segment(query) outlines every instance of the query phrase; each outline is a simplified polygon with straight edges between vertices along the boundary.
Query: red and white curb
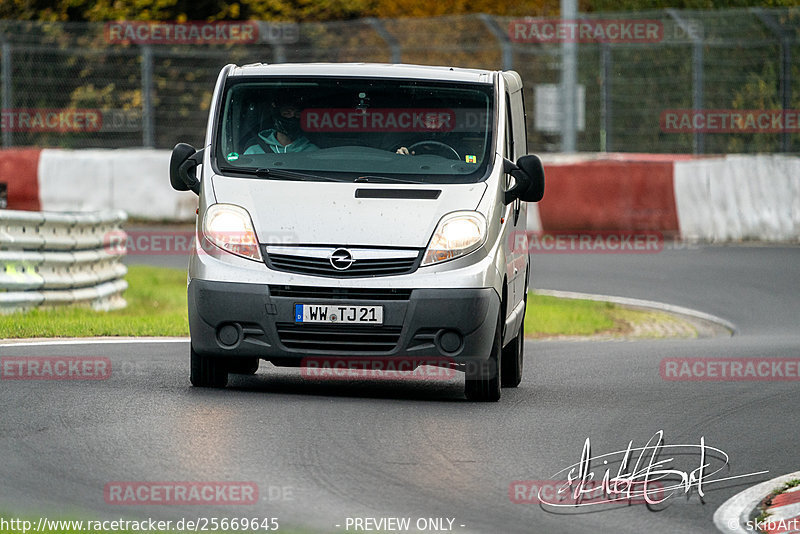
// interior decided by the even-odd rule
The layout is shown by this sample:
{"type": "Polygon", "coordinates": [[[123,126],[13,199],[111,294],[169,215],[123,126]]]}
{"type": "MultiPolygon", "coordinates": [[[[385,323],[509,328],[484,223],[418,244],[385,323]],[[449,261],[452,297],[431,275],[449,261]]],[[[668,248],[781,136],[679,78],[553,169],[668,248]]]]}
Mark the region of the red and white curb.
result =
{"type": "MultiPolygon", "coordinates": [[[[544,200],[528,207],[528,230],[549,232],[650,231],[687,240],[714,241],[736,241],[748,239],[783,242],[799,242],[800,231],[800,157],[780,155],[693,156],[682,154],[583,153],[573,155],[543,154],[547,179],[544,200]]],[[[8,184],[8,209],[52,211],[95,211],[121,208],[132,218],[156,220],[193,221],[198,198],[192,192],[174,192],[167,179],[170,151],[147,149],[94,149],[74,150],[29,148],[0,150],[0,181],[8,184]]]]}
{"type": "Polygon", "coordinates": [[[795,479],[800,479],[800,471],[766,481],[745,490],[730,498],[717,509],[713,517],[714,524],[720,532],[727,534],[751,534],[755,532],[766,532],[770,534],[793,534],[800,533],[800,487],[794,488],[780,495],[773,498],[771,506],[766,510],[770,513],[766,520],[756,523],[754,517],[758,515],[757,507],[773,490],[781,488],[785,483],[795,479]],[[755,530],[759,526],[764,530],[755,530]]]}
{"type": "Polygon", "coordinates": [[[770,505],[766,508],[767,516],[762,529],[769,534],[781,534],[800,533],[800,486],[795,486],[772,498],[770,505]]]}

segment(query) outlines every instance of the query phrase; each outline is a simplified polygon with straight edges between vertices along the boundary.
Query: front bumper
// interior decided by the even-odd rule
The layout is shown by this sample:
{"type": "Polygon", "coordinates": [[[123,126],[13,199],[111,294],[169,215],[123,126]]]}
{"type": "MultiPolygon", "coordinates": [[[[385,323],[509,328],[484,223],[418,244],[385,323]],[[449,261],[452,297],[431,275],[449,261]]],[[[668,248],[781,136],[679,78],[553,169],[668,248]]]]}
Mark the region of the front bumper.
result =
{"type": "Polygon", "coordinates": [[[491,351],[501,300],[493,288],[383,290],[374,292],[365,298],[354,289],[349,294],[347,288],[322,288],[307,286],[271,286],[263,284],[211,281],[194,278],[189,284],[188,291],[189,320],[192,346],[196,353],[234,358],[255,357],[271,361],[276,365],[299,366],[304,358],[316,356],[336,356],[374,358],[447,358],[459,363],[487,359],[491,351]],[[294,307],[296,303],[315,304],[379,305],[384,306],[384,322],[383,326],[311,325],[294,323],[294,307]]]}

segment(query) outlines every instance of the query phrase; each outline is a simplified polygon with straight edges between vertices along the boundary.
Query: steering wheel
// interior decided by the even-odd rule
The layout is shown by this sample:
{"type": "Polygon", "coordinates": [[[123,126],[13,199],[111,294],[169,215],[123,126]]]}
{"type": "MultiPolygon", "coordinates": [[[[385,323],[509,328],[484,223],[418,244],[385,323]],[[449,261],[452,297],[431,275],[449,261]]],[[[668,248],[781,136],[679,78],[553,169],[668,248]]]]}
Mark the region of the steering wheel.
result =
{"type": "Polygon", "coordinates": [[[416,147],[421,147],[427,145],[433,147],[435,152],[438,148],[439,153],[443,152],[447,154],[445,157],[452,159],[461,160],[459,153],[454,148],[447,144],[439,141],[431,140],[423,140],[413,144],[408,147],[409,153],[416,147]]]}

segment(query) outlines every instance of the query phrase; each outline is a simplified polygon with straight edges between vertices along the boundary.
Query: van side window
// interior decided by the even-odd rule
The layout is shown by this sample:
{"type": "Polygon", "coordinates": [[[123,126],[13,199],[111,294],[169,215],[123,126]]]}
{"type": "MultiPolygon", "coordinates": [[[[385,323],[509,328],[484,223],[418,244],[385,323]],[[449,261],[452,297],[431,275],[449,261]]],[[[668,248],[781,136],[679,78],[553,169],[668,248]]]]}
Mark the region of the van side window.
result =
{"type": "Polygon", "coordinates": [[[514,141],[513,130],[514,132],[510,97],[507,92],[505,96],[506,104],[506,130],[505,135],[506,139],[505,148],[505,157],[511,160],[515,160],[514,141]]]}
{"type": "Polygon", "coordinates": [[[529,154],[528,140],[527,135],[527,119],[528,121],[527,112],[525,106],[525,100],[522,96],[522,93],[520,93],[520,98],[522,102],[523,118],[521,132],[524,141],[523,145],[524,149],[524,154],[529,154]]]}

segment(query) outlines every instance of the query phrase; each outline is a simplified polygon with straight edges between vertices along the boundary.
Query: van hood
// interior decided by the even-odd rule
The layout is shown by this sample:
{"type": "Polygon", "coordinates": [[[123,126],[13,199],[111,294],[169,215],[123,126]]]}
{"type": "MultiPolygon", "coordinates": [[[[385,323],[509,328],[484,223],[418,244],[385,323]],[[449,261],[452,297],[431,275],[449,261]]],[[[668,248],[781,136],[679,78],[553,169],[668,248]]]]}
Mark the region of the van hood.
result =
{"type": "Polygon", "coordinates": [[[424,248],[428,243],[439,221],[445,214],[455,211],[476,209],[486,189],[485,182],[465,184],[388,184],[286,181],[263,179],[237,178],[215,175],[212,180],[216,202],[240,205],[250,213],[260,243],[351,246],[379,246],[424,248]]]}

